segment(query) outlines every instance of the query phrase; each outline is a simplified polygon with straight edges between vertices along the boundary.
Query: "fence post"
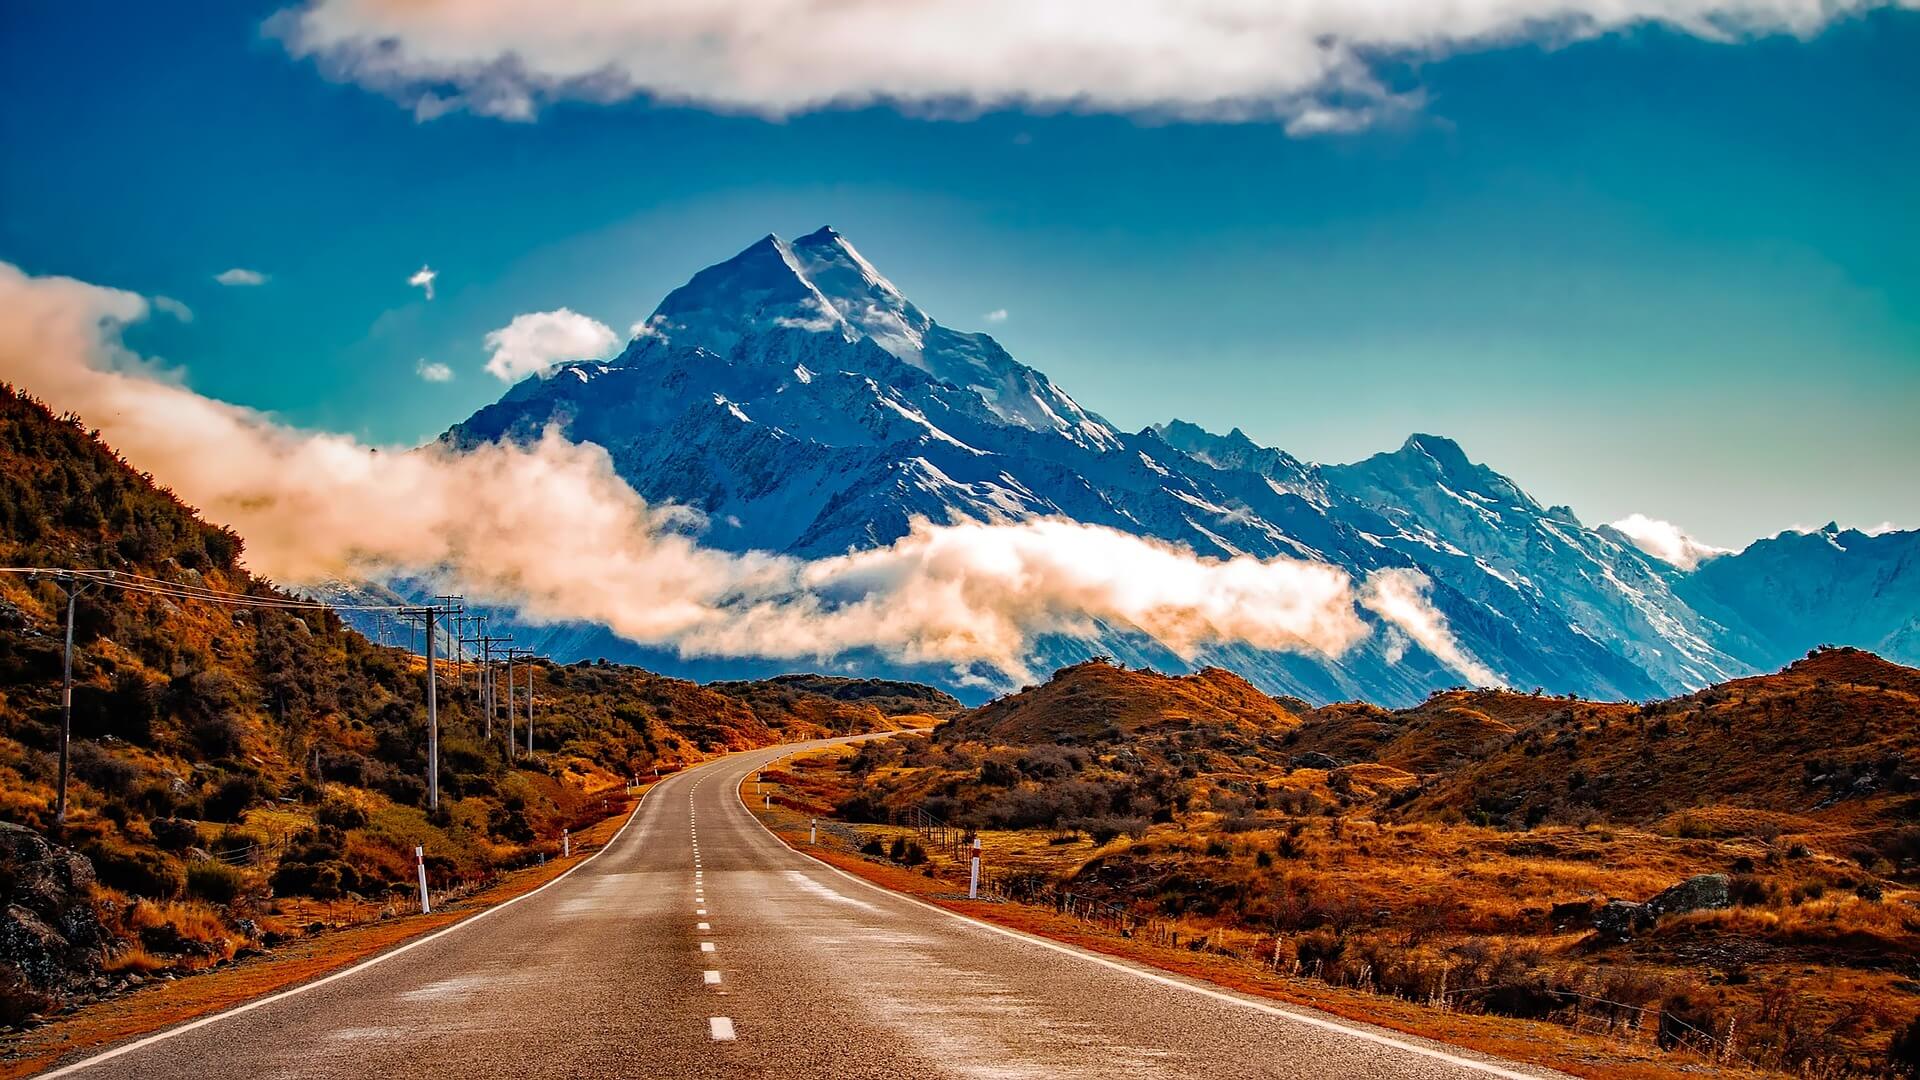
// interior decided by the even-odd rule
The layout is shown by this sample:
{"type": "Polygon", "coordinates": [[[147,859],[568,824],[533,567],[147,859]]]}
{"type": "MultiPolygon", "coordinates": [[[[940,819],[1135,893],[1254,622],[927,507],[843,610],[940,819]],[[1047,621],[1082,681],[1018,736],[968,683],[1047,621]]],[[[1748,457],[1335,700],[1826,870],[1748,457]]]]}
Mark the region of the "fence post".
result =
{"type": "Polygon", "coordinates": [[[970,881],[968,898],[973,899],[978,899],[982,844],[979,838],[975,836],[972,846],[970,881]]]}
{"type": "Polygon", "coordinates": [[[426,871],[424,863],[424,855],[423,846],[417,846],[415,850],[421,913],[425,914],[430,913],[431,909],[426,871]]]}

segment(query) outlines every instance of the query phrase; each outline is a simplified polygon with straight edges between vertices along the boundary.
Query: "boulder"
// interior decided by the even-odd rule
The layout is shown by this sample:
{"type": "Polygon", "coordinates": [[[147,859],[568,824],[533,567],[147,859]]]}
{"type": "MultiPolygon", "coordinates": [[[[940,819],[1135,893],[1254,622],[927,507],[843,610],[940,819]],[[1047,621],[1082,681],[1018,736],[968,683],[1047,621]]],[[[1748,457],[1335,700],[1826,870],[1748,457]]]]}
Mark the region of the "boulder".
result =
{"type": "Polygon", "coordinates": [[[1645,906],[1654,918],[1664,915],[1677,914],[1700,910],[1723,909],[1731,906],[1729,877],[1725,874],[1715,873],[1695,876],[1668,888],[1646,902],[1645,906]]]}
{"type": "Polygon", "coordinates": [[[1729,875],[1715,873],[1695,876],[1670,887],[1643,903],[1611,899],[1594,914],[1593,926],[1601,935],[1619,941],[1629,940],[1635,933],[1653,926],[1660,917],[1700,910],[1718,909],[1731,907],[1729,875]]]}
{"type": "Polygon", "coordinates": [[[90,861],[72,850],[49,842],[35,830],[0,822],[0,964],[16,968],[35,988],[52,989],[97,975],[108,935],[93,905],[91,892],[95,877],[90,861]]]}

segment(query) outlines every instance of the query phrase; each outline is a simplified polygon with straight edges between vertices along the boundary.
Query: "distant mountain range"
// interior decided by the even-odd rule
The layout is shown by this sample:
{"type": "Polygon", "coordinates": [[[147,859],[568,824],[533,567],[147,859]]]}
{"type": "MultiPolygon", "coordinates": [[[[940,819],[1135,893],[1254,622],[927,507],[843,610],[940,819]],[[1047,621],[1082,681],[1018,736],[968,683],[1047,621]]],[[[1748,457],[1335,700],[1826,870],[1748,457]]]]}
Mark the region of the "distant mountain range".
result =
{"type": "MultiPolygon", "coordinates": [[[[1442,436],[1412,435],[1400,449],[1348,465],[1314,465],[1234,431],[1221,436],[1181,420],[1123,433],[986,335],[947,329],[910,302],[840,235],[826,227],[792,242],[770,235],[669,293],[618,358],[567,364],[522,382],[443,436],[454,447],[536,438],[549,425],[608,449],[618,472],[646,499],[687,504],[709,515],[708,545],[816,557],[887,544],[905,534],[913,517],[1001,522],[1053,514],[1186,545],[1201,555],[1288,556],[1336,564],[1359,576],[1388,567],[1420,569],[1464,650],[1510,685],[1599,698],[1659,698],[1780,665],[1821,643],[1860,645],[1905,662],[1920,662],[1920,532],[1784,534],[1685,571],[1647,555],[1616,529],[1585,527],[1566,506],[1546,506],[1442,436]]],[[[1357,698],[1404,705],[1464,679],[1417,644],[1386,628],[1339,659],[1227,645],[1186,662],[1134,627],[1105,626],[1097,638],[1041,640],[1036,671],[1102,654],[1171,671],[1218,663],[1270,690],[1318,701],[1357,698]]],[[[626,642],[599,626],[518,627],[519,638],[560,659],[602,656],[701,677],[766,674],[789,664],[689,660],[626,642]]],[[[919,678],[981,696],[943,669],[909,668],[873,656],[845,658],[860,670],[919,678]]]]}

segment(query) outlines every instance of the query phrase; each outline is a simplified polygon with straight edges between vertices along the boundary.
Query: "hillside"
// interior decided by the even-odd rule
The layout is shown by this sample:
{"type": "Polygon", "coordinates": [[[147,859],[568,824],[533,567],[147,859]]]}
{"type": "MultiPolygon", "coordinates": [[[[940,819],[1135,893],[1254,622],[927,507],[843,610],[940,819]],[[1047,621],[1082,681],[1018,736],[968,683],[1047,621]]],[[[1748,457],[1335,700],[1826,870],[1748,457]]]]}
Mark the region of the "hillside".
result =
{"type": "Polygon", "coordinates": [[[882,853],[889,825],[925,813],[987,834],[994,867],[1029,897],[1091,896],[1209,951],[1260,961],[1293,977],[1431,1004],[1444,986],[1449,1009],[1634,1033],[1648,1014],[1692,1025],[1676,1036],[1661,1019],[1657,1046],[1813,1075],[1880,1074],[1893,1039],[1920,1011],[1920,672],[1846,648],[1820,650],[1782,670],[1643,705],[1495,691],[1445,691],[1404,710],[1350,702],[1311,709],[1271,700],[1224,672],[1175,677],[1093,663],[1062,669],[1048,682],[958,716],[930,732],[859,747],[830,774],[809,777],[793,805],[832,806],[882,853]]]}
{"type": "Polygon", "coordinates": [[[53,581],[0,573],[0,940],[0,1025],[155,974],[195,970],[304,931],[314,909],[370,915],[410,888],[412,846],[425,846],[435,889],[466,889],[555,849],[560,834],[618,809],[626,777],[776,741],[893,727],[913,703],[938,711],[951,701],[926,688],[818,678],[712,688],[606,663],[535,664],[535,753],[507,760],[503,717],[488,742],[470,671],[443,667],[439,690],[442,808],[425,808],[425,662],[404,650],[372,644],[326,610],[259,607],[293,600],[244,570],[243,542],[133,471],[74,418],[61,418],[9,388],[0,388],[0,565],[111,568],[129,588],[94,587],[78,600],[75,624],[72,771],[68,827],[48,846],[57,773],[64,596],[53,581]]]}

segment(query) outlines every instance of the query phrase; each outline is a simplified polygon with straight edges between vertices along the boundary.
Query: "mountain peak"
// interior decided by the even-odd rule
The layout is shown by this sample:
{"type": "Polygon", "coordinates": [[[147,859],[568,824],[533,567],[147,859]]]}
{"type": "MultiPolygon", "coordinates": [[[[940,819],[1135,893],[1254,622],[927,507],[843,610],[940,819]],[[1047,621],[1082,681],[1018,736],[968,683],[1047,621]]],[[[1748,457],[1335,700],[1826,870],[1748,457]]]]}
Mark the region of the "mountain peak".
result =
{"type": "Polygon", "coordinates": [[[842,239],[841,235],[830,225],[823,225],[815,231],[797,239],[794,243],[795,246],[811,246],[825,244],[842,239]]]}

